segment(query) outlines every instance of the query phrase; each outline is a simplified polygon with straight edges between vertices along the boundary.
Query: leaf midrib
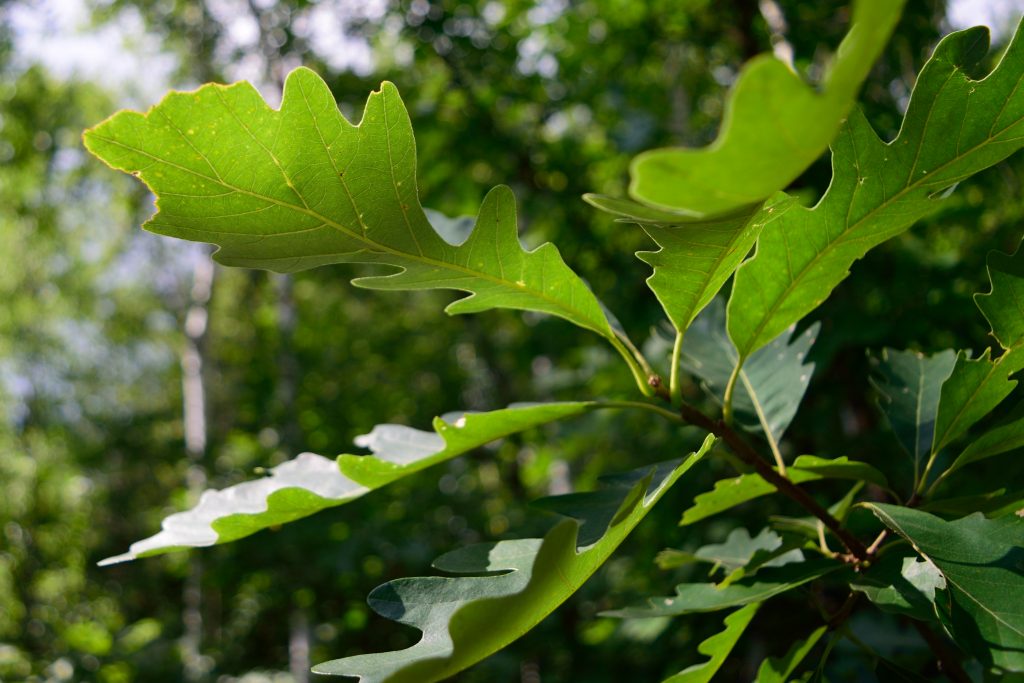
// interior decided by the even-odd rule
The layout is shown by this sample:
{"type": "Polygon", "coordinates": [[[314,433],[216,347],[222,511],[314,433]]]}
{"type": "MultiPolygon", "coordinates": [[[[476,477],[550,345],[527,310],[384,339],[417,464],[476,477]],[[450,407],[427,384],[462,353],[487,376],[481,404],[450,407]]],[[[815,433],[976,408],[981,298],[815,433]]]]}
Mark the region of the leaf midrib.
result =
{"type": "MultiPolygon", "coordinates": [[[[437,260],[423,255],[417,256],[389,247],[357,233],[328,217],[316,211],[238,187],[218,178],[213,178],[204,174],[116,140],[100,135],[94,131],[90,134],[97,139],[145,156],[155,161],[172,167],[233,191],[275,204],[280,207],[302,213],[319,220],[326,226],[331,227],[351,238],[370,246],[370,251],[385,253],[404,259],[421,261],[426,265],[451,270],[520,292],[529,292],[558,310],[563,311],[565,317],[571,320],[575,317],[583,321],[586,327],[609,339],[609,335],[575,310],[567,308],[560,302],[537,290],[450,262],[437,260]]],[[[150,186],[157,198],[156,205],[160,209],[160,194],[150,186]]],[[[149,187],[149,182],[142,176],[144,172],[140,171],[139,176],[149,187]]],[[[538,250],[524,252],[528,254],[535,254],[538,250]]],[[[466,290],[472,295],[477,295],[471,290],[466,290]]],[[[359,252],[347,252],[354,255],[359,252]]],[[[349,192],[350,201],[353,201],[349,192]]]]}
{"type": "MultiPolygon", "coordinates": [[[[891,197],[885,199],[852,224],[848,223],[840,235],[823,249],[817,252],[808,263],[790,283],[783,292],[768,309],[768,313],[755,328],[755,333],[749,337],[753,340],[741,354],[742,359],[746,360],[753,351],[749,348],[757,341],[767,324],[805,276],[823,256],[844,243],[844,237],[871,219],[880,211],[899,201],[902,197],[924,185],[929,176],[922,176],[920,181],[913,181],[891,197]]],[[[990,129],[989,134],[982,141],[963,152],[958,149],[956,156],[941,164],[930,174],[933,178],[936,173],[989,144],[1011,127],[1021,122],[1024,117],[1020,117],[1003,127],[999,132],[994,134],[994,129],[990,129]]],[[[883,146],[891,148],[900,141],[900,136],[883,146]]],[[[808,210],[813,216],[818,207],[808,210]]],[[[848,134],[852,136],[852,130],[847,126],[848,134]]],[[[929,117],[934,108],[933,106],[929,111],[929,117]]],[[[794,206],[795,211],[803,208],[794,206]]],[[[829,196],[827,192],[823,200],[829,196]]],[[[919,153],[921,145],[917,146],[919,153]]]]}

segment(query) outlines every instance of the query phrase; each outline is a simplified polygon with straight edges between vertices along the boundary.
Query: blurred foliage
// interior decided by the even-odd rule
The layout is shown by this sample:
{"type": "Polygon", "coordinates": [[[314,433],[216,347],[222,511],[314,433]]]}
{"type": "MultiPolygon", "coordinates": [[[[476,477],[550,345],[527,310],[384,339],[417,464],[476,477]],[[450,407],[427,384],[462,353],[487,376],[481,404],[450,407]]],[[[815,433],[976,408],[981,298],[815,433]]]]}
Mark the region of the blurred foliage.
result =
{"type": "MultiPolygon", "coordinates": [[[[626,395],[632,380],[604,350],[564,321],[506,312],[449,318],[440,313],[448,295],[369,292],[348,287],[349,266],[326,268],[287,278],[261,272],[217,269],[203,347],[208,423],[207,449],[198,463],[185,458],[179,361],[193,265],[207,253],[137,231],[151,201],[130,182],[86,159],[77,136],[117,107],[117,92],[15,63],[11,31],[0,26],[0,254],[0,488],[0,680],[181,681],[182,592],[191,561],[185,553],[99,570],[93,564],[155,530],[162,516],[189,503],[189,481],[229,486],[306,449],[334,455],[379,421],[426,427],[433,415],[456,409],[492,409],[520,400],[626,395]]],[[[411,1],[371,4],[201,0],[113,0],[93,8],[98,24],[135,10],[180,62],[175,85],[187,87],[248,68],[271,93],[289,68],[303,62],[325,75],[346,115],[357,117],[367,92],[388,78],[401,88],[417,133],[422,203],[452,215],[473,213],[490,185],[508,182],[520,200],[523,239],[532,246],[550,239],[638,339],[661,317],[643,281],[649,270],[631,254],[648,246],[640,229],[611,222],[578,199],[584,191],[623,194],[629,157],[643,149],[670,143],[701,144],[714,138],[725,89],[745,57],[771,49],[773,35],[754,0],[411,1]],[[309,24],[344,18],[345,50],[365,46],[372,58],[360,68],[339,68],[337,56],[317,43],[309,24]],[[252,41],[233,45],[230,23],[243,15],[257,26],[252,41]]],[[[197,554],[202,565],[202,681],[289,680],[287,662],[325,659],[411,644],[413,633],[370,615],[363,597],[382,580],[424,571],[433,557],[464,543],[539,534],[551,518],[527,507],[528,500],[569,487],[589,488],[600,474],[674,456],[699,443],[697,430],[675,433],[638,415],[596,414],[499,443],[304,522],[197,554]]],[[[898,457],[868,385],[865,348],[982,348],[990,341],[970,295],[984,289],[986,251],[1014,249],[1023,212],[1019,156],[961,185],[942,212],[872,252],[813,317],[823,324],[812,357],[819,368],[783,447],[792,454],[852,455],[881,464],[898,457]],[[845,434],[857,453],[837,453],[830,444],[834,433],[845,434]]],[[[667,545],[690,551],[774,514],[797,514],[787,501],[769,499],[699,526],[676,529],[680,508],[719,478],[736,474],[726,461],[716,458],[681,482],[583,591],[523,639],[456,679],[462,681],[650,680],[696,661],[696,644],[721,629],[720,618],[615,622],[594,614],[698,576],[700,568],[656,569],[653,557],[667,545]]],[[[861,99],[872,125],[892,138],[917,70],[944,29],[942,1],[911,2],[861,99]]],[[[812,77],[845,30],[845,2],[780,1],[797,67],[812,77]]],[[[722,680],[750,679],[762,656],[783,654],[794,631],[811,632],[818,617],[802,603],[789,610],[764,610],[747,635],[749,646],[723,668],[722,680]]],[[[913,666],[929,658],[917,633],[892,616],[853,617],[855,632],[893,659],[913,666]]],[[[1002,457],[963,477],[966,495],[1024,476],[1020,459],[1002,457]]],[[[856,650],[831,657],[831,680],[864,680],[866,667],[856,650]]],[[[810,202],[824,190],[831,174],[826,156],[797,181],[810,202]]],[[[815,598],[833,611],[843,596],[824,594],[815,598]]],[[[841,496],[841,484],[822,483],[819,490],[841,496]]]]}

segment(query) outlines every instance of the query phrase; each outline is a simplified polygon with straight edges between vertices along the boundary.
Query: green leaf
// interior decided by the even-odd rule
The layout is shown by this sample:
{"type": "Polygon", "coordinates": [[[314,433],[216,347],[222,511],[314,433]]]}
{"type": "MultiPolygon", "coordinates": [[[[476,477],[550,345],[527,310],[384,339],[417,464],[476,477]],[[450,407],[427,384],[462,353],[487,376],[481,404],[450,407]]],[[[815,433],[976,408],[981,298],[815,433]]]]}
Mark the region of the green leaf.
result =
{"type": "Polygon", "coordinates": [[[1024,90],[1017,87],[1024,64],[1024,35],[1019,30],[993,73],[979,81],[969,77],[987,51],[988,30],[981,27],[946,35],[918,77],[901,130],[895,140],[883,144],[859,111],[854,111],[832,145],[833,178],[826,194],[813,209],[794,205],[762,232],[753,258],[738,268],[729,305],[729,333],[743,360],[822,303],[831,291],[847,276],[850,266],[875,246],[899,234],[940,206],[946,189],[1016,152],[1024,143],[1024,90]]]}
{"type": "Polygon", "coordinates": [[[941,388],[952,372],[956,361],[955,351],[947,350],[928,357],[918,352],[884,349],[880,358],[874,361],[881,380],[873,382],[881,396],[880,403],[896,436],[913,461],[916,473],[931,452],[932,444],[941,388]]]}
{"type": "Polygon", "coordinates": [[[708,661],[688,667],[679,673],[665,679],[662,683],[708,683],[721,667],[758,610],[760,603],[753,603],[732,613],[724,619],[725,629],[705,640],[698,647],[698,653],[710,657],[708,661]]]}
{"type": "Polygon", "coordinates": [[[574,514],[575,519],[560,523],[542,539],[527,539],[470,546],[450,553],[435,561],[436,569],[469,576],[398,579],[377,588],[369,595],[369,605],[383,616],[417,628],[424,634],[420,641],[406,650],[357,656],[335,660],[313,667],[318,674],[358,676],[363,683],[398,682],[428,683],[445,679],[481,660],[519,638],[570,596],[598,569],[668,488],[707,452],[715,440],[709,435],[700,450],[683,460],[642,469],[626,477],[613,478],[608,489],[592,494],[572,494],[568,500],[549,499],[547,507],[574,514]]]}
{"type": "Polygon", "coordinates": [[[990,492],[947,498],[928,500],[921,504],[920,509],[934,513],[953,516],[961,516],[979,512],[990,518],[995,518],[1014,513],[1024,516],[1024,491],[1017,489],[1009,491],[1005,488],[1000,488],[990,492]]]}
{"type": "MultiPolygon", "coordinates": [[[[724,511],[743,503],[774,492],[775,488],[759,475],[751,473],[717,481],[711,491],[700,494],[694,498],[694,505],[685,511],[680,524],[688,525],[724,511]]],[[[791,467],[787,468],[787,475],[790,480],[798,484],[826,478],[864,480],[887,488],[887,482],[883,474],[866,463],[851,461],[845,456],[831,460],[812,456],[799,456],[791,467]]]]}
{"type": "Polygon", "coordinates": [[[852,590],[861,592],[880,609],[887,612],[906,615],[919,620],[930,621],[935,619],[935,609],[936,590],[945,590],[946,581],[936,566],[927,560],[890,551],[849,584],[852,590]]]}
{"type": "Polygon", "coordinates": [[[1024,447],[1024,403],[1021,403],[1013,412],[1011,416],[1005,423],[986,432],[970,443],[960,454],[944,474],[949,475],[967,465],[1017,449],[1024,447]]]}
{"type": "Polygon", "coordinates": [[[1013,256],[997,252],[990,252],[988,262],[991,289],[989,293],[976,295],[975,301],[991,324],[993,336],[1001,343],[1004,353],[993,362],[988,348],[978,359],[971,359],[967,353],[960,351],[952,375],[943,386],[936,423],[936,437],[933,452],[936,452],[960,436],[998,405],[1018,385],[1008,377],[1024,368],[1024,323],[1020,318],[1024,303],[1024,248],[1019,247],[1013,256]]]}
{"type": "Polygon", "coordinates": [[[375,456],[341,455],[336,461],[311,453],[304,453],[270,470],[270,476],[232,486],[220,491],[205,490],[195,508],[166,517],[158,534],[131,545],[129,552],[100,561],[101,566],[191,547],[205,547],[237,540],[266,528],[306,517],[326,508],[341,505],[398,479],[462,454],[496,439],[546,423],[574,416],[598,408],[601,404],[582,402],[514,406],[492,412],[455,414],[434,420],[434,433],[397,425],[377,425],[370,434],[357,438],[357,444],[370,449],[375,456]]]}
{"type": "Polygon", "coordinates": [[[994,251],[988,255],[987,264],[991,286],[990,292],[975,295],[975,301],[990,324],[994,335],[1004,350],[1024,346],[1024,243],[1012,255],[994,251]]]}
{"type": "Polygon", "coordinates": [[[706,149],[660,149],[642,153],[632,162],[630,194],[639,201],[659,208],[682,210],[698,215],[720,214],[747,204],[757,203],[790,183],[823,153],[852,106],[858,90],[884,46],[899,17],[903,0],[856,0],[851,26],[819,90],[808,85],[786,64],[770,55],[759,55],[744,66],[727,100],[719,138],[706,149]]]}
{"type": "MultiPolygon", "coordinates": [[[[783,193],[778,193],[767,202],[717,218],[704,220],[676,216],[673,222],[667,222],[672,214],[639,205],[628,211],[657,245],[660,250],[638,252],[637,256],[655,269],[646,282],[661,304],[675,329],[683,332],[712,300],[750,251],[764,227],[783,213],[794,200],[783,193]]],[[[584,195],[592,205],[625,217],[629,205],[628,200],[615,200],[595,195],[584,195]]]]}
{"type": "Polygon", "coordinates": [[[805,639],[794,642],[788,652],[782,658],[771,658],[764,660],[758,670],[757,677],[755,683],[788,683],[792,680],[790,677],[800,664],[807,656],[828,629],[823,626],[814,631],[805,639]]]}
{"type": "MultiPolygon", "coordinates": [[[[774,450],[794,417],[809,384],[815,364],[804,362],[821,326],[815,323],[799,335],[794,334],[794,327],[786,330],[768,345],[755,353],[741,369],[732,402],[735,421],[746,430],[764,434],[774,450]]],[[[738,356],[725,330],[725,310],[721,300],[715,299],[701,314],[687,332],[683,342],[680,356],[682,368],[700,378],[704,389],[721,404],[738,356]]]]}
{"type": "Polygon", "coordinates": [[[723,587],[712,583],[684,583],[676,586],[676,595],[669,597],[652,597],[637,605],[603,613],[604,616],[624,618],[643,618],[680,615],[689,613],[715,611],[763,601],[821,577],[842,567],[841,563],[828,559],[815,559],[804,562],[789,563],[784,566],[764,569],[758,573],[756,578],[735,582],[723,587]]]}
{"type": "Polygon", "coordinates": [[[892,505],[874,503],[867,505],[883,523],[911,543],[914,549],[942,572],[951,599],[948,604],[940,606],[953,639],[987,665],[1014,671],[1024,671],[1024,579],[1021,572],[1024,560],[1024,520],[1014,514],[990,520],[978,513],[949,523],[924,511],[892,505]]]}
{"type": "MultiPolygon", "coordinates": [[[[656,561],[661,569],[668,569],[692,562],[705,562],[720,566],[730,571],[747,565],[758,551],[773,551],[783,546],[782,538],[772,530],[766,528],[753,538],[745,528],[740,527],[730,532],[724,543],[705,545],[692,554],[669,550],[659,554],[656,561]]],[[[768,566],[779,566],[791,561],[800,561],[804,559],[799,550],[790,550],[784,556],[776,557],[768,561],[768,566]]]]}
{"type": "Polygon", "coordinates": [[[352,126],[339,112],[328,86],[313,72],[301,67],[287,76],[280,110],[272,110],[250,84],[206,85],[193,92],[169,94],[146,114],[123,111],[85,133],[85,147],[112,167],[137,175],[155,193],[159,210],[144,227],[160,234],[219,245],[215,258],[223,264],[291,272],[332,263],[359,262],[397,267],[395,273],[357,279],[353,284],[374,289],[452,289],[471,293],[446,308],[450,314],[477,312],[498,307],[539,311],[558,316],[613,340],[614,335],[595,296],[567,266],[550,242],[528,253],[518,242],[515,200],[508,187],[497,186],[485,198],[471,235],[458,246],[447,243],[431,226],[419,202],[416,175],[416,147],[408,114],[394,85],[386,82],[369,96],[361,123],[352,126]]]}

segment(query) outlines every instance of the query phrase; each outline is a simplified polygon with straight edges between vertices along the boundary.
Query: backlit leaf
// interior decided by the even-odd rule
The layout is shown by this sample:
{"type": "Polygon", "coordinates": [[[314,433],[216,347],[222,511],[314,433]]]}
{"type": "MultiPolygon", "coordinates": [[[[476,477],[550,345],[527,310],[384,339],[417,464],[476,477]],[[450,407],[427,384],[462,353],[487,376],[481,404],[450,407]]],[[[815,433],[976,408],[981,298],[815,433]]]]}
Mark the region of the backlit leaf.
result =
{"type": "Polygon", "coordinates": [[[840,46],[820,89],[809,86],[789,66],[771,55],[759,55],[744,66],[727,100],[719,138],[711,145],[702,149],[662,148],[641,154],[632,162],[630,194],[637,200],[655,207],[688,211],[696,216],[719,214],[760,201],[786,186],[823,153],[853,104],[859,88],[885,44],[900,15],[903,0],[855,0],[850,31],[840,46]]]}
{"type": "Polygon", "coordinates": [[[941,205],[944,190],[1005,158],[1024,146],[1024,89],[1017,87],[1024,64],[1024,34],[1019,29],[997,67],[981,81],[968,76],[987,52],[988,30],[981,27],[946,35],[918,77],[901,130],[891,143],[882,143],[860,112],[855,109],[832,144],[833,179],[827,192],[813,209],[794,205],[762,231],[755,256],[738,269],[728,309],[729,333],[743,360],[822,303],[848,273],[851,266],[874,246],[900,233],[941,205]]]}
{"type": "Polygon", "coordinates": [[[371,593],[367,602],[381,615],[421,630],[422,639],[406,650],[349,657],[314,666],[315,673],[358,677],[364,683],[428,683],[445,679],[487,657],[524,634],[571,595],[597,570],[668,488],[708,451],[715,440],[709,435],[700,450],[684,459],[638,470],[628,476],[612,478],[609,488],[590,494],[573,494],[566,500],[550,499],[547,507],[575,516],[557,525],[542,539],[526,539],[470,546],[445,555],[434,562],[437,569],[466,576],[399,579],[380,586],[371,593]]]}
{"type": "Polygon", "coordinates": [[[725,629],[703,641],[698,647],[698,652],[710,658],[708,661],[688,667],[679,673],[665,679],[662,683],[708,683],[715,675],[733,649],[759,608],[760,603],[755,603],[746,606],[732,613],[724,619],[725,629]]]}
{"type": "Polygon", "coordinates": [[[804,660],[826,631],[827,627],[823,626],[813,631],[806,639],[795,641],[785,656],[778,658],[771,658],[764,660],[758,670],[757,677],[754,683],[789,683],[792,679],[790,677],[800,664],[804,660]]]}
{"type": "Polygon", "coordinates": [[[340,455],[336,461],[311,453],[304,453],[270,470],[270,476],[218,490],[205,490],[195,508],[166,517],[158,534],[131,545],[129,552],[101,561],[105,565],[190,547],[206,547],[239,539],[271,526],[283,524],[350,501],[396,480],[469,451],[494,440],[545,423],[578,415],[598,407],[595,403],[578,402],[524,405],[483,413],[467,413],[435,419],[433,433],[396,425],[378,425],[370,434],[357,438],[357,444],[369,448],[374,456],[340,455]]]}

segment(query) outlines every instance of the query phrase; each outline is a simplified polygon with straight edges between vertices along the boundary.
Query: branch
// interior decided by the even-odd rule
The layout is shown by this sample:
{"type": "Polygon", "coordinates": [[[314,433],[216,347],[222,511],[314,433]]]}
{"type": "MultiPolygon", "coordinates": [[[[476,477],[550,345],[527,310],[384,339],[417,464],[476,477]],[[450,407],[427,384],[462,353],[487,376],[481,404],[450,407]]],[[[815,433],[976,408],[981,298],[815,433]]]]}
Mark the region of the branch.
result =
{"type": "Polygon", "coordinates": [[[870,554],[862,542],[845,529],[838,520],[819,504],[805,491],[774,469],[735,431],[720,420],[713,420],[695,408],[684,403],[680,407],[680,414],[685,421],[709,431],[724,440],[737,457],[756,471],[760,476],[771,484],[779,491],[796,502],[818,519],[845,545],[850,554],[860,561],[869,561],[870,554]]]}

